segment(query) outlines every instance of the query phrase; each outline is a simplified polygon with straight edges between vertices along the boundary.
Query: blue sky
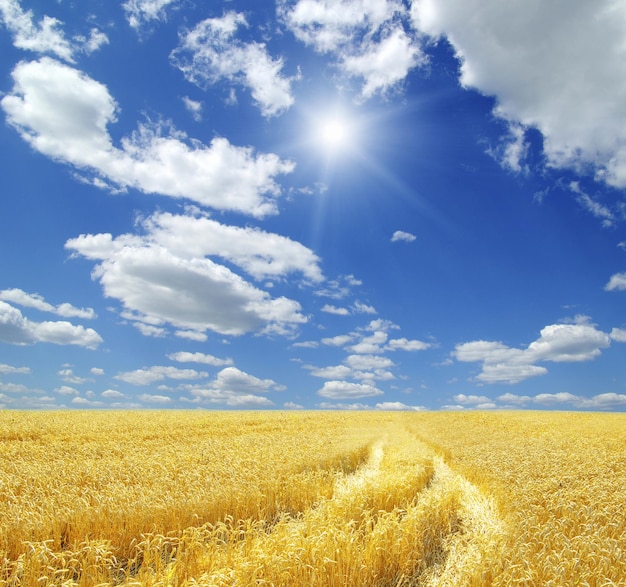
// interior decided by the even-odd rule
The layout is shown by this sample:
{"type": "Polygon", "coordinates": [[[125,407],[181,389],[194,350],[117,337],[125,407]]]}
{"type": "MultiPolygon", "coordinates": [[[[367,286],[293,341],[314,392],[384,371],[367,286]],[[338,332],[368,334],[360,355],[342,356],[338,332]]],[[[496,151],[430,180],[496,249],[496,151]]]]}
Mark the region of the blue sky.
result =
{"type": "Polygon", "coordinates": [[[207,3],[188,0],[0,1],[0,149],[4,156],[0,181],[0,405],[6,408],[485,409],[497,408],[623,410],[626,406],[626,44],[626,7],[619,1],[461,0],[237,0],[207,3]]]}

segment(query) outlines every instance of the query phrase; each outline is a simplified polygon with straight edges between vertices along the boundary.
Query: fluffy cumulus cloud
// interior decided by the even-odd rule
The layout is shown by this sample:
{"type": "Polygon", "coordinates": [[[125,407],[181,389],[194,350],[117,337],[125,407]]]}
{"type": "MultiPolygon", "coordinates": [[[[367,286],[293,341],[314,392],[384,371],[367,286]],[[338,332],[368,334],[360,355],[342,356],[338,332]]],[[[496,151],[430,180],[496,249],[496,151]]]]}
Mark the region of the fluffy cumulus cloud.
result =
{"type": "MultiPolygon", "coordinates": [[[[331,392],[340,382],[349,386],[356,383],[358,390],[362,384],[376,389],[374,382],[395,380],[396,376],[392,370],[397,365],[385,353],[399,350],[408,351],[419,351],[428,349],[433,345],[417,340],[411,340],[404,338],[388,340],[390,331],[399,328],[389,320],[377,319],[371,321],[364,327],[358,329],[351,333],[322,339],[321,343],[326,346],[333,347],[342,347],[348,354],[341,364],[319,367],[308,364],[303,365],[304,369],[308,370],[312,376],[329,380],[331,392]]],[[[324,387],[319,393],[330,393],[324,387]]]]}
{"type": "Polygon", "coordinates": [[[74,62],[74,56],[77,52],[90,53],[109,42],[105,34],[95,28],[91,29],[89,37],[78,36],[70,40],[66,38],[62,28],[62,22],[55,18],[44,16],[39,23],[35,22],[33,11],[23,11],[18,0],[0,0],[0,20],[13,35],[15,46],[20,49],[38,53],[50,54],[69,62],[74,62]]]}
{"type": "Polygon", "coordinates": [[[51,321],[35,322],[25,317],[20,310],[3,301],[0,301],[0,341],[18,345],[28,345],[40,342],[46,342],[61,345],[76,345],[95,350],[103,340],[96,331],[90,328],[86,328],[81,325],[75,325],[67,321],[51,321]]]}
{"type": "Polygon", "coordinates": [[[601,350],[610,346],[610,336],[596,328],[587,317],[579,316],[572,323],[548,325],[541,330],[539,338],[531,343],[524,349],[512,348],[500,342],[492,341],[473,341],[457,345],[452,355],[461,362],[482,362],[482,370],[475,380],[484,383],[517,383],[534,376],[543,375],[548,372],[547,368],[536,363],[545,361],[552,362],[579,362],[592,360],[601,354],[601,350]]]}
{"type": "Polygon", "coordinates": [[[194,386],[188,389],[197,403],[221,404],[231,407],[268,407],[275,404],[265,394],[274,391],[281,391],[285,388],[270,379],[261,379],[233,367],[227,367],[218,373],[215,379],[206,385],[194,386]]]}
{"type": "Polygon", "coordinates": [[[150,367],[122,373],[115,376],[116,379],[135,385],[149,385],[166,379],[181,380],[187,380],[200,379],[208,376],[208,372],[198,371],[191,369],[179,369],[175,367],[163,366],[153,366],[150,367]]]}
{"type": "Polygon", "coordinates": [[[68,303],[63,303],[55,306],[45,301],[43,297],[38,294],[30,294],[18,288],[0,290],[0,300],[17,304],[26,307],[34,308],[41,311],[53,313],[63,317],[73,317],[85,319],[91,319],[96,317],[95,311],[90,308],[77,308],[68,303]]]}
{"type": "Polygon", "coordinates": [[[225,359],[221,359],[212,355],[198,352],[193,353],[189,352],[178,352],[167,355],[167,357],[171,360],[179,362],[191,362],[205,364],[213,366],[225,366],[233,364],[233,360],[229,358],[225,359]]]}
{"type": "Polygon", "coordinates": [[[240,85],[249,89],[254,100],[265,117],[277,115],[288,109],[295,102],[290,88],[294,79],[283,75],[282,71],[284,63],[282,59],[272,59],[264,43],[239,41],[236,36],[239,29],[249,27],[243,13],[227,12],[223,17],[206,19],[181,36],[181,45],[172,53],[171,60],[184,74],[187,79],[203,88],[224,80],[234,85],[240,85]]]}
{"type": "Polygon", "coordinates": [[[416,236],[410,233],[401,230],[397,230],[392,234],[391,242],[412,242],[416,240],[416,236]]]}
{"type": "Polygon", "coordinates": [[[405,79],[409,71],[425,61],[419,42],[408,26],[408,13],[402,2],[391,0],[299,0],[295,2],[288,0],[279,0],[278,11],[283,21],[298,39],[311,46],[318,52],[334,55],[338,66],[346,75],[361,79],[361,95],[365,100],[376,94],[383,94],[394,88],[405,79]]]}
{"type": "Polygon", "coordinates": [[[274,177],[294,171],[294,164],[273,154],[257,154],[251,147],[235,147],[222,137],[214,138],[209,146],[187,140],[186,136],[165,124],[141,124],[136,131],[121,141],[121,147],[115,147],[106,127],[116,121],[118,106],[105,86],[72,67],[45,57],[37,61],[18,63],[13,72],[14,88],[0,101],[8,121],[33,148],[45,155],[73,166],[95,176],[92,180],[96,186],[108,185],[117,189],[134,188],[143,192],[193,200],[199,204],[221,210],[230,210],[261,217],[276,212],[276,197],[281,193],[274,177]]]}
{"type": "Polygon", "coordinates": [[[545,154],[551,166],[580,169],[591,164],[601,179],[616,187],[626,187],[626,128],[622,123],[626,116],[626,17],[626,4],[615,0],[544,2],[540,0],[514,0],[503,3],[497,0],[413,0],[411,9],[414,26],[422,32],[435,37],[445,36],[453,45],[461,62],[461,84],[497,98],[496,114],[512,125],[512,140],[516,150],[506,152],[508,166],[515,168],[521,162],[512,160],[515,154],[524,155],[518,129],[534,127],[543,134],[545,154]]]}
{"type": "Polygon", "coordinates": [[[213,260],[209,256],[226,260],[257,279],[280,279],[292,273],[300,273],[306,282],[323,280],[316,256],[307,248],[287,238],[253,229],[224,226],[204,216],[157,214],[144,222],[145,235],[123,235],[114,239],[110,234],[82,235],[67,242],[66,247],[74,253],[98,262],[92,276],[102,284],[106,296],[120,300],[125,308],[124,317],[140,326],[145,335],[164,335],[163,326],[169,324],[179,329],[179,335],[203,335],[207,330],[235,336],[252,331],[290,335],[298,325],[306,322],[298,302],[284,297],[273,298],[228,267],[213,260]]]}
{"type": "Polygon", "coordinates": [[[321,389],[317,393],[322,397],[335,400],[354,399],[383,395],[382,391],[376,387],[370,384],[345,382],[346,381],[326,381],[321,389]]]}

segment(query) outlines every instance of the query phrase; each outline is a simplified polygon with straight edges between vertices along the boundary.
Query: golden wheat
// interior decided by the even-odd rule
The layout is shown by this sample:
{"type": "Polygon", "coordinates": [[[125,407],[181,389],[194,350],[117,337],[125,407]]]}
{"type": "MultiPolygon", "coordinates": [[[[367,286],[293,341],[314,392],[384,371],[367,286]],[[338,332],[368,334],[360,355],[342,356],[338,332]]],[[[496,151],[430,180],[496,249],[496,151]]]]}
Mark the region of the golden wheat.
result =
{"type": "Polygon", "coordinates": [[[260,585],[299,586],[617,585],[626,582],[626,520],[622,510],[626,491],[626,418],[620,415],[536,413],[503,413],[67,412],[38,413],[0,412],[0,585],[23,586],[169,585],[236,586],[260,585]]]}

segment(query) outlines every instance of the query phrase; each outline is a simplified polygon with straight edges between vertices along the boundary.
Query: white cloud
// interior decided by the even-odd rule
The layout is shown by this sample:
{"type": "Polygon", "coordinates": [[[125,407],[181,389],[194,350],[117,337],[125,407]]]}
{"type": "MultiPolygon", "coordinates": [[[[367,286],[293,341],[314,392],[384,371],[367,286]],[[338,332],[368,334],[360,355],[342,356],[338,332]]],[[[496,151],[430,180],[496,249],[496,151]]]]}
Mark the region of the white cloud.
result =
{"type": "Polygon", "coordinates": [[[580,188],[579,182],[575,181],[569,183],[570,188],[576,195],[576,199],[580,205],[598,219],[601,220],[604,228],[610,228],[614,226],[615,222],[615,215],[608,207],[593,199],[580,188]]]}
{"type": "Polygon", "coordinates": [[[102,342],[102,338],[95,330],[65,321],[54,321],[34,322],[23,316],[20,310],[0,300],[0,341],[18,345],[24,345],[45,342],[61,345],[76,345],[94,349],[102,342]]]}
{"type": "MultiPolygon", "coordinates": [[[[319,265],[320,259],[308,248],[298,242],[286,237],[251,227],[240,227],[222,224],[198,213],[193,209],[184,214],[156,213],[144,220],[141,225],[145,232],[144,242],[151,243],[162,246],[178,256],[185,258],[213,256],[229,261],[259,280],[284,278],[289,273],[300,273],[310,282],[320,282],[324,279],[319,265]]],[[[111,239],[110,235],[96,235],[91,237],[95,241],[89,244],[89,248],[99,249],[110,244],[105,239],[111,239]]],[[[119,248],[139,242],[136,237],[124,235],[115,239],[113,244],[119,248]]]]}
{"type": "Polygon", "coordinates": [[[392,0],[299,0],[295,3],[288,0],[281,0],[278,4],[278,13],[288,27],[298,39],[311,46],[318,52],[333,54],[340,69],[349,76],[362,78],[361,96],[366,99],[377,93],[385,93],[404,80],[411,69],[425,61],[417,40],[407,26],[407,13],[402,3],[392,0]]]}
{"type": "Polygon", "coordinates": [[[626,395],[611,392],[599,394],[589,397],[577,395],[567,392],[560,392],[556,393],[544,393],[533,396],[520,396],[508,393],[497,397],[498,401],[519,406],[530,404],[537,404],[544,407],[552,407],[556,406],[560,408],[567,406],[580,409],[600,410],[605,409],[616,409],[626,406],[626,395]]]}
{"type": "Polygon", "coordinates": [[[389,0],[299,0],[294,3],[287,0],[279,0],[277,6],[279,13],[285,20],[291,31],[301,40],[309,45],[313,45],[316,50],[322,53],[336,51],[342,47],[354,41],[355,31],[359,30],[371,33],[379,29],[396,14],[405,10],[397,1],[389,0]]]}
{"type": "Polygon", "coordinates": [[[406,78],[409,71],[424,61],[420,47],[400,28],[396,28],[382,40],[378,42],[371,41],[366,45],[362,46],[360,53],[346,56],[343,61],[342,66],[343,70],[351,76],[363,78],[362,97],[367,99],[378,93],[384,93],[393,88],[406,78]]]}
{"type": "Polygon", "coordinates": [[[390,358],[374,355],[366,355],[356,354],[354,355],[349,355],[345,360],[346,364],[353,369],[357,370],[368,371],[376,369],[386,369],[395,365],[390,358]]]}
{"type": "Polygon", "coordinates": [[[340,403],[322,402],[317,405],[320,409],[339,410],[348,410],[352,411],[363,410],[369,410],[372,408],[369,405],[360,403],[351,403],[353,404],[340,403]]]}
{"type": "Polygon", "coordinates": [[[186,96],[185,95],[182,99],[186,109],[190,112],[194,120],[198,122],[202,121],[202,108],[203,106],[201,102],[192,99],[186,96]]]}
{"type": "Polygon", "coordinates": [[[353,376],[353,369],[344,365],[338,365],[336,366],[332,366],[321,368],[310,367],[310,371],[313,376],[325,379],[333,380],[342,380],[350,378],[353,376]]]}
{"type": "Polygon", "coordinates": [[[626,272],[621,272],[623,273],[618,273],[613,275],[610,279],[608,284],[603,288],[607,291],[613,291],[617,290],[622,291],[626,290],[626,272]]]}
{"type": "Polygon", "coordinates": [[[354,335],[338,335],[333,337],[324,338],[320,341],[324,344],[330,346],[337,346],[339,347],[344,346],[354,340],[354,335]]]}
{"type": "Polygon", "coordinates": [[[77,308],[68,303],[64,303],[54,306],[45,301],[43,297],[38,294],[29,294],[20,289],[13,288],[0,291],[0,300],[14,303],[26,307],[30,307],[42,311],[53,313],[63,317],[74,317],[86,319],[92,319],[96,317],[95,311],[91,308],[77,308]]]}
{"type": "Polygon", "coordinates": [[[401,230],[397,230],[392,234],[391,242],[398,242],[402,241],[407,242],[412,242],[416,240],[416,236],[410,233],[401,230]]]}
{"type": "Polygon", "coordinates": [[[95,368],[95,367],[90,369],[90,373],[91,373],[98,376],[104,375],[105,371],[101,368],[95,368]]]}
{"type": "Polygon", "coordinates": [[[143,394],[138,397],[142,402],[164,404],[172,402],[172,398],[168,396],[153,394],[143,394]]]}
{"type": "Polygon", "coordinates": [[[522,396],[510,393],[506,393],[501,395],[497,397],[497,400],[506,404],[521,405],[527,404],[532,401],[532,397],[524,395],[522,396]]]}
{"type": "Polygon", "coordinates": [[[40,53],[52,53],[67,61],[73,61],[73,50],[71,45],[60,28],[62,24],[59,20],[45,15],[38,25],[34,24],[32,11],[24,12],[18,0],[0,0],[0,14],[5,25],[13,35],[15,47],[22,49],[40,53]]]}
{"type": "Polygon", "coordinates": [[[453,400],[458,403],[464,405],[480,404],[491,403],[491,399],[485,396],[458,394],[453,397],[453,400]]]}
{"type": "Polygon", "coordinates": [[[111,389],[107,389],[101,393],[101,396],[108,399],[117,399],[125,397],[124,394],[116,390],[111,389]]]}
{"type": "Polygon", "coordinates": [[[355,313],[372,314],[377,314],[376,310],[373,306],[362,303],[357,301],[352,307],[352,308],[355,313]]]}
{"type": "Polygon", "coordinates": [[[105,405],[104,402],[91,400],[83,397],[75,397],[70,401],[74,405],[81,406],[86,408],[89,407],[102,407],[105,405]]]}
{"type": "Polygon", "coordinates": [[[357,399],[365,397],[370,397],[383,395],[383,392],[374,386],[367,384],[352,383],[341,381],[326,381],[321,389],[316,393],[323,397],[336,400],[349,399],[357,399]]]}
{"type": "Polygon", "coordinates": [[[175,353],[169,354],[166,356],[171,360],[179,362],[192,362],[205,364],[213,366],[227,366],[233,364],[233,360],[229,358],[225,359],[221,359],[211,355],[198,352],[193,353],[189,352],[179,352],[175,353]]]}
{"type": "Polygon", "coordinates": [[[126,14],[127,19],[130,26],[137,30],[146,24],[153,20],[162,21],[166,20],[166,10],[170,5],[175,6],[180,0],[126,0],[122,6],[126,14]]]}
{"type": "Polygon", "coordinates": [[[348,275],[346,276],[341,276],[337,279],[326,282],[325,288],[316,291],[315,295],[322,297],[327,297],[333,299],[342,299],[349,295],[352,287],[362,285],[361,281],[357,279],[352,275],[348,275]]]}
{"type": "Polygon", "coordinates": [[[215,404],[222,404],[232,407],[264,407],[274,405],[272,401],[263,395],[271,391],[280,391],[284,388],[271,379],[261,379],[244,372],[234,367],[227,367],[219,372],[215,379],[207,385],[190,387],[190,391],[197,401],[215,404]]]}
{"type": "Polygon", "coordinates": [[[56,392],[62,395],[73,396],[78,396],[80,392],[76,389],[70,386],[64,385],[60,387],[55,389],[55,393],[56,392]]]}
{"type": "Polygon", "coordinates": [[[225,390],[206,388],[198,388],[190,391],[195,397],[197,402],[224,405],[229,407],[242,408],[249,408],[270,407],[274,405],[272,401],[266,397],[247,393],[241,394],[225,390]]]}
{"type": "Polygon", "coordinates": [[[357,354],[379,354],[385,351],[382,346],[386,343],[388,336],[386,332],[382,330],[376,331],[371,335],[362,337],[358,343],[349,347],[348,350],[357,354]]]}
{"type": "Polygon", "coordinates": [[[79,376],[75,374],[71,368],[66,367],[58,371],[57,373],[64,382],[69,383],[75,385],[80,385],[87,382],[88,379],[79,376]]]}
{"type": "Polygon", "coordinates": [[[45,56],[38,61],[20,63],[13,70],[14,88],[0,100],[9,122],[32,147],[43,154],[95,175],[100,182],[112,183],[119,189],[134,188],[143,192],[188,199],[219,210],[231,210],[260,217],[277,212],[275,199],[281,192],[274,180],[275,176],[292,172],[295,165],[272,154],[256,154],[251,147],[235,147],[222,137],[214,138],[208,147],[196,141],[188,141],[186,136],[165,124],[141,124],[133,134],[122,139],[120,148],[115,147],[107,130],[108,125],[116,121],[117,106],[106,87],[77,70],[45,56]]]}
{"type": "Polygon", "coordinates": [[[295,78],[286,77],[282,74],[283,62],[281,58],[275,60],[268,54],[266,46],[262,43],[254,42],[245,43],[234,38],[239,28],[249,26],[243,13],[227,12],[223,17],[205,19],[181,37],[181,44],[171,55],[172,62],[182,71],[187,79],[203,88],[222,80],[248,88],[264,116],[275,116],[287,110],[294,102],[291,85],[295,78]]]}
{"type": "Polygon", "coordinates": [[[626,342],[626,329],[614,328],[613,328],[609,336],[610,336],[611,340],[615,341],[616,342],[626,342]]]}
{"type": "Polygon", "coordinates": [[[407,405],[401,402],[382,402],[376,404],[375,408],[379,410],[407,411],[421,411],[427,409],[423,406],[413,406],[407,405]]]}
{"type": "Polygon", "coordinates": [[[602,350],[610,345],[610,336],[599,330],[584,316],[578,316],[571,324],[555,324],[546,326],[541,330],[539,338],[528,345],[526,349],[511,348],[500,342],[486,341],[474,341],[457,345],[452,355],[458,360],[465,362],[482,362],[482,370],[475,380],[486,383],[517,383],[531,377],[545,374],[549,371],[545,367],[534,364],[541,361],[560,362],[576,362],[589,361],[600,355],[602,350]]]}
{"type": "Polygon", "coordinates": [[[80,35],[76,36],[71,40],[67,39],[62,28],[63,23],[56,18],[44,15],[39,23],[35,23],[32,10],[23,11],[18,0],[0,0],[0,20],[12,34],[15,47],[21,49],[37,53],[52,54],[66,61],[74,63],[74,53],[93,53],[109,41],[107,35],[95,28],[91,29],[88,37],[80,35]]]}
{"type": "Polygon", "coordinates": [[[30,374],[31,371],[29,367],[15,367],[10,365],[4,364],[0,364],[0,374],[4,375],[9,374],[30,374]]]}
{"type": "Polygon", "coordinates": [[[174,331],[174,335],[180,338],[191,340],[198,342],[205,342],[208,338],[206,334],[197,331],[181,330],[174,331]]]}
{"type": "Polygon", "coordinates": [[[120,373],[114,378],[135,385],[148,385],[166,379],[183,380],[200,379],[208,376],[207,372],[190,369],[179,369],[175,367],[167,366],[154,366],[146,368],[128,372],[120,373]]]}
{"type": "Polygon", "coordinates": [[[283,297],[273,298],[226,267],[203,256],[216,253],[259,277],[279,277],[281,272],[301,271],[311,279],[322,279],[316,258],[310,250],[286,238],[259,231],[223,226],[206,218],[178,217],[165,214],[145,221],[146,236],[123,235],[115,239],[110,235],[82,235],[67,242],[66,247],[87,258],[100,261],[92,275],[103,285],[105,296],[120,300],[125,308],[124,316],[145,329],[158,329],[168,323],[181,330],[180,334],[190,338],[193,332],[202,335],[208,330],[223,334],[236,335],[254,331],[290,335],[299,324],[306,322],[296,301],[283,297]]]}
{"type": "Polygon", "coordinates": [[[544,150],[550,166],[580,169],[590,164],[609,185],[626,187],[626,129],[622,123],[626,116],[626,47],[623,41],[626,35],[626,4],[612,0],[561,2],[544,2],[540,0],[515,0],[504,3],[494,0],[413,0],[412,5],[413,24],[423,32],[435,36],[447,36],[461,60],[461,84],[497,98],[496,114],[516,127],[536,127],[544,136],[544,150]]]}
{"type": "Polygon", "coordinates": [[[215,381],[211,384],[211,388],[213,389],[238,393],[266,393],[273,389],[277,390],[281,387],[269,378],[263,380],[248,374],[234,367],[227,367],[219,372],[215,381]]]}
{"type": "Polygon", "coordinates": [[[432,344],[428,343],[418,340],[409,340],[405,338],[400,338],[398,339],[393,339],[388,342],[386,349],[394,351],[396,350],[413,351],[417,351],[426,350],[432,347],[432,344]]]}
{"type": "Polygon", "coordinates": [[[333,314],[335,315],[346,316],[350,314],[349,310],[345,308],[339,307],[333,306],[335,305],[325,304],[321,309],[322,312],[333,314]]]}

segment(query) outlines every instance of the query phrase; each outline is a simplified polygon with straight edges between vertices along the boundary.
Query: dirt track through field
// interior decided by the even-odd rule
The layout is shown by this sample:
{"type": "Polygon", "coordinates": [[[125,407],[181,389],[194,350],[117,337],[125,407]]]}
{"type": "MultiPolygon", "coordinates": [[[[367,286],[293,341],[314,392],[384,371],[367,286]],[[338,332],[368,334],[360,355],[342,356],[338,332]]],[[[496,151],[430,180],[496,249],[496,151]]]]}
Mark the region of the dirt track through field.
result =
{"type": "MultiPolygon", "coordinates": [[[[456,509],[451,515],[457,519],[451,524],[451,533],[439,537],[438,553],[424,553],[432,562],[420,576],[417,584],[435,587],[456,587],[468,583],[479,571],[481,564],[497,555],[505,533],[505,526],[499,515],[493,499],[481,493],[477,487],[455,472],[439,456],[432,456],[433,470],[431,479],[418,497],[418,501],[425,509],[435,508],[440,504],[454,503],[456,509]]],[[[355,497],[365,485],[376,486],[378,476],[383,477],[385,472],[381,466],[387,449],[392,451],[394,446],[388,446],[388,439],[382,439],[372,447],[369,460],[355,472],[338,480],[333,500],[345,501],[355,497]]],[[[432,452],[418,440],[414,440],[415,448],[420,452],[432,452]]]]}

